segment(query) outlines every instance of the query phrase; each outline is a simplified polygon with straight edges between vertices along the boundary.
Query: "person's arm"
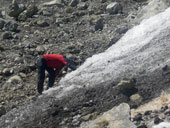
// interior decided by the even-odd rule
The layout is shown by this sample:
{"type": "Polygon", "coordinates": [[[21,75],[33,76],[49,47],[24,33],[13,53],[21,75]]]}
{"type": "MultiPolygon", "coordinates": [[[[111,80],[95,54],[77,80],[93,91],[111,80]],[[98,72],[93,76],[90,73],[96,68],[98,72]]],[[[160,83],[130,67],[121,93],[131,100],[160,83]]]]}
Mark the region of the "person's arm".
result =
{"type": "Polygon", "coordinates": [[[67,67],[71,69],[72,70],[76,70],[76,66],[70,63],[67,63],[67,67]]]}
{"type": "Polygon", "coordinates": [[[56,69],[55,70],[55,74],[56,78],[61,76],[59,76],[60,74],[60,70],[56,69]]]}

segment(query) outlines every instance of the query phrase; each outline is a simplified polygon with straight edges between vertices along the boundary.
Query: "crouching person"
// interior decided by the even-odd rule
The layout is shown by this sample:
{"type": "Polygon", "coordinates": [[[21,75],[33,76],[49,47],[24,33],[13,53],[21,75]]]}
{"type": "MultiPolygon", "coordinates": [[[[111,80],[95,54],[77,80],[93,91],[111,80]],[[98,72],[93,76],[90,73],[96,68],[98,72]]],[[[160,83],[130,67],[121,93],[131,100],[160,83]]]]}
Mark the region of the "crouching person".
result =
{"type": "Polygon", "coordinates": [[[37,89],[39,94],[42,94],[43,90],[44,83],[45,77],[45,71],[47,71],[49,75],[49,81],[48,79],[47,89],[53,86],[55,81],[55,79],[58,75],[61,69],[66,66],[67,67],[73,70],[77,69],[76,68],[71,62],[71,60],[64,56],[57,54],[45,54],[43,55],[39,58],[37,63],[38,67],[38,82],[37,89]]]}

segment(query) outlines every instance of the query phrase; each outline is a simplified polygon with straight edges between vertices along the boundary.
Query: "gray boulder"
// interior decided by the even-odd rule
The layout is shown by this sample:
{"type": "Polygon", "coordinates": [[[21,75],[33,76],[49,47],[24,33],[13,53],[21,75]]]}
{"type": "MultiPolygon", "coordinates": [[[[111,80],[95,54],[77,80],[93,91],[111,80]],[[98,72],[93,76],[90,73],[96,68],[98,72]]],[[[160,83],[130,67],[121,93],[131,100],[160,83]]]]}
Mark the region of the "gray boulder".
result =
{"type": "Polygon", "coordinates": [[[136,126],[129,120],[130,118],[130,108],[128,104],[124,103],[121,104],[104,113],[100,116],[94,120],[86,123],[83,123],[81,126],[81,128],[102,128],[106,127],[111,128],[136,128],[136,126]]]}
{"type": "Polygon", "coordinates": [[[38,12],[38,10],[37,6],[33,5],[29,5],[26,10],[19,14],[21,15],[18,16],[18,20],[21,21],[26,21],[28,17],[29,18],[30,18],[38,12]]]}
{"type": "Polygon", "coordinates": [[[121,6],[118,2],[112,2],[114,3],[110,3],[106,8],[106,11],[110,14],[116,14],[121,12],[122,11],[122,7],[121,6]]]}

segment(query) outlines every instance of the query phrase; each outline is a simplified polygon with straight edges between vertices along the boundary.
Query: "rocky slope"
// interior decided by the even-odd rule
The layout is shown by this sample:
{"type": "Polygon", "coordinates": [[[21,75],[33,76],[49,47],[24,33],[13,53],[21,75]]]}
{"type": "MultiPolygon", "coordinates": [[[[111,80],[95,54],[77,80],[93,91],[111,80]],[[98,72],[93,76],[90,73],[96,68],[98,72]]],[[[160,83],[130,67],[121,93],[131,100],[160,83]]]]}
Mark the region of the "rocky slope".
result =
{"type": "Polygon", "coordinates": [[[61,5],[42,6],[43,3],[48,1],[37,1],[35,5],[29,2],[17,1],[19,4],[14,6],[21,6],[18,10],[20,10],[20,8],[24,8],[31,11],[31,6],[39,9],[37,13],[37,9],[32,9],[32,16],[27,18],[23,21],[18,19],[19,16],[15,16],[14,14],[11,14],[12,18],[8,15],[12,12],[17,12],[17,7],[13,8],[8,5],[13,6],[12,1],[1,1],[1,33],[1,42],[0,47],[1,53],[0,57],[1,63],[0,71],[1,87],[0,91],[1,99],[1,106],[5,108],[7,112],[11,109],[23,104],[28,101],[34,100],[37,96],[36,87],[36,79],[37,75],[36,70],[36,62],[38,57],[44,53],[55,53],[64,54],[72,57],[76,64],[79,65],[84,62],[85,59],[95,54],[103,51],[110,46],[116,42],[128,29],[132,25],[127,22],[127,18],[129,14],[135,11],[144,4],[133,1],[128,1],[120,2],[123,9],[121,13],[114,15],[109,15],[106,11],[106,7],[112,1],[90,1],[80,2],[77,6],[73,7],[70,4],[71,0],[64,4],[61,0],[61,5]],[[84,3],[87,7],[83,9],[80,8],[84,3]],[[103,30],[100,30],[101,25],[103,30]],[[126,4],[127,6],[123,6],[126,4]]]}
{"type": "MultiPolygon", "coordinates": [[[[1,63],[0,72],[0,86],[1,84],[0,93],[1,98],[0,107],[1,105],[0,114],[2,115],[14,108],[18,108],[20,106],[36,100],[37,96],[36,87],[36,79],[37,75],[36,70],[36,61],[38,57],[44,53],[55,53],[64,54],[71,57],[74,61],[78,68],[87,58],[93,55],[104,51],[122,37],[127,30],[140,22],[140,20],[150,16],[148,15],[143,15],[147,12],[154,12],[149,15],[151,16],[168,7],[168,0],[161,3],[159,7],[155,6],[157,11],[151,11],[147,9],[148,5],[154,7],[152,2],[143,0],[123,0],[125,1],[118,0],[115,6],[112,7],[112,1],[99,0],[95,1],[89,0],[83,0],[79,1],[75,0],[65,1],[56,0],[53,4],[46,1],[35,1],[34,4],[29,1],[13,1],[13,4],[9,6],[10,1],[1,1],[0,28],[1,39],[0,42],[0,65],[1,63]]],[[[85,107],[91,105],[91,103],[85,103],[80,107],[85,107]]],[[[44,119],[47,124],[52,124],[49,120],[44,119]]],[[[63,110],[63,108],[52,106],[56,109],[63,110]]],[[[93,96],[93,90],[90,90],[89,94],[93,96]]],[[[99,110],[99,112],[103,112],[108,108],[99,110]]],[[[77,115],[75,111],[71,110],[73,115],[77,115]]],[[[79,125],[76,121],[73,126],[79,125]]],[[[72,118],[71,118],[66,121],[71,122],[72,118]]],[[[57,115],[54,111],[53,116],[57,115]]],[[[149,91],[144,93],[150,93],[150,89],[149,91]]],[[[88,111],[94,111],[89,109],[88,111]]],[[[59,120],[61,120],[62,116],[59,120]]],[[[56,85],[57,87],[57,80],[56,85]]]]}

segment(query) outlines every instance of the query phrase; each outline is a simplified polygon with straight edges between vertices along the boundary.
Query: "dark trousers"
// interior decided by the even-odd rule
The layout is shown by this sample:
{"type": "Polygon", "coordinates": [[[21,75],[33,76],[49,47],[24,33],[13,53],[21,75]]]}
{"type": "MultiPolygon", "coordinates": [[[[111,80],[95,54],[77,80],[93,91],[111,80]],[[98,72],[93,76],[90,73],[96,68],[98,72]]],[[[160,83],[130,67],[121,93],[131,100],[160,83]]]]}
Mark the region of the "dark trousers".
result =
{"type": "Polygon", "coordinates": [[[37,64],[38,66],[38,84],[37,88],[39,93],[42,93],[44,84],[45,76],[45,69],[49,74],[49,78],[47,88],[52,87],[54,85],[56,73],[54,69],[49,67],[47,67],[46,60],[42,57],[41,56],[38,60],[37,64]]]}

